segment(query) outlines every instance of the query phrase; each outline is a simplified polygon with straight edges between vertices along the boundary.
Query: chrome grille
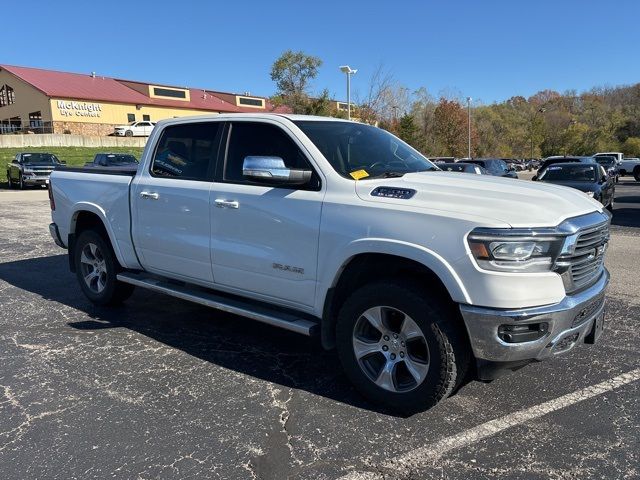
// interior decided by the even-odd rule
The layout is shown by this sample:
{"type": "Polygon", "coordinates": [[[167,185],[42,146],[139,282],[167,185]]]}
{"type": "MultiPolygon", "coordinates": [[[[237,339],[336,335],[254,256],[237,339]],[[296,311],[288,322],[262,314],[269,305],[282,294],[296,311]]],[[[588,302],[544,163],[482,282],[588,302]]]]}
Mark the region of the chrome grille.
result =
{"type": "Polygon", "coordinates": [[[558,263],[568,267],[563,276],[566,292],[572,292],[588,286],[594,282],[600,275],[604,266],[604,259],[609,237],[609,221],[581,231],[576,234],[575,243],[572,254],[560,259],[558,263]]]}

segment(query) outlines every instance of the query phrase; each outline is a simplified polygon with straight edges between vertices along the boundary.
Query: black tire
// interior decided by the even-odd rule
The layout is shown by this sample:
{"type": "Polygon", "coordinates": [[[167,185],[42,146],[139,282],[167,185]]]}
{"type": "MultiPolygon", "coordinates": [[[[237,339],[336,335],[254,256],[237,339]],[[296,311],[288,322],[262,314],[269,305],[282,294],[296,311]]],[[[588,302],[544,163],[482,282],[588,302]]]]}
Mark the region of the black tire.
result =
{"type": "MultiPolygon", "coordinates": [[[[108,241],[103,236],[102,232],[94,230],[84,230],[77,238],[74,250],[74,262],[78,281],[86,297],[93,303],[97,305],[117,305],[130,297],[134,290],[134,286],[118,281],[116,277],[118,272],[122,270],[108,241]],[[102,266],[98,275],[93,277],[99,279],[103,287],[100,291],[98,284],[95,289],[85,281],[88,263],[81,260],[86,248],[90,250],[90,245],[95,245],[97,253],[92,256],[102,266]]],[[[93,272],[99,271],[93,268],[93,272]]]]}
{"type": "Polygon", "coordinates": [[[636,181],[640,182],[640,166],[636,166],[633,171],[633,174],[636,181]]]}
{"type": "Polygon", "coordinates": [[[127,137],[131,137],[133,136],[133,132],[131,130],[127,130],[126,132],[125,130],[125,136],[127,137]]]}
{"type": "MultiPolygon", "coordinates": [[[[364,286],[353,293],[343,304],[338,315],[336,329],[336,345],[338,354],[346,374],[359,392],[371,401],[397,413],[407,415],[428,409],[452,393],[465,377],[471,357],[469,349],[451,316],[451,309],[417,286],[403,281],[386,281],[364,286]],[[427,369],[423,379],[410,390],[402,390],[396,381],[401,373],[399,364],[411,357],[409,340],[401,345],[407,352],[402,352],[404,360],[397,359],[392,371],[394,376],[391,389],[377,385],[372,378],[376,373],[365,373],[366,367],[362,367],[356,356],[354,344],[365,312],[377,306],[382,307],[381,317],[399,312],[409,317],[419,328],[423,336],[418,340],[426,344],[427,369]]],[[[384,345],[388,350],[359,357],[366,360],[379,354],[382,364],[389,359],[385,356],[399,345],[392,347],[384,345]]],[[[381,333],[379,343],[386,337],[381,333]]],[[[404,370],[409,371],[405,363],[404,370]]],[[[383,321],[389,323],[392,319],[383,321]]]]}

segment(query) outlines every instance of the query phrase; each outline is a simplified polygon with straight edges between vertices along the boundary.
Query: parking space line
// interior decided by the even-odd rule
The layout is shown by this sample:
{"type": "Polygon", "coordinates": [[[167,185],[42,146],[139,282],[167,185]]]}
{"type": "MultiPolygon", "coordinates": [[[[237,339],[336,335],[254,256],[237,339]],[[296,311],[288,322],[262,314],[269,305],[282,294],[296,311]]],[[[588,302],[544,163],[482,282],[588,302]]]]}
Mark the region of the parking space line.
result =
{"type": "MultiPolygon", "coordinates": [[[[626,385],[640,380],[640,368],[638,368],[605,381],[522,410],[517,411],[440,440],[433,445],[421,447],[381,464],[381,470],[402,474],[428,466],[452,450],[467,446],[480,441],[508,429],[578,403],[614,390],[626,385]]],[[[356,471],[343,476],[338,480],[379,480],[384,477],[378,473],[356,471]]]]}

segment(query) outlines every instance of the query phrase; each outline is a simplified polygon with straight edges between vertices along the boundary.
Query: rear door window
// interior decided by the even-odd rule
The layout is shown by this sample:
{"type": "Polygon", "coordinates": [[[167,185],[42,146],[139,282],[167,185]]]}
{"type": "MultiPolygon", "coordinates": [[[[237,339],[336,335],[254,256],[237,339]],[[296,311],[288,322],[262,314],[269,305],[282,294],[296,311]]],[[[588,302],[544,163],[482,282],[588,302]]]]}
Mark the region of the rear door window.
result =
{"type": "Polygon", "coordinates": [[[150,168],[151,175],[157,177],[166,177],[178,179],[208,181],[212,180],[218,153],[223,122],[205,122],[203,123],[192,123],[170,126],[164,129],[159,140],[150,168]]]}

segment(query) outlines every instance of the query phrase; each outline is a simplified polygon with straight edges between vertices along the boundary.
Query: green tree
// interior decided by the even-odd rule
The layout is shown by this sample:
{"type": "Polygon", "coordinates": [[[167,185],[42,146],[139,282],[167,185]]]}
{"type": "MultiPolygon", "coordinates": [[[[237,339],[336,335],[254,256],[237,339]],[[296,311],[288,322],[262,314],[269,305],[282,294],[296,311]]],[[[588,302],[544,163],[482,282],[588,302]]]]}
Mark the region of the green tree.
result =
{"type": "Polygon", "coordinates": [[[415,122],[413,115],[409,114],[406,114],[401,117],[399,121],[397,135],[404,141],[415,148],[419,147],[418,146],[419,138],[418,132],[418,128],[415,122]]]}
{"type": "Polygon", "coordinates": [[[626,156],[631,157],[640,157],[640,137],[630,137],[625,140],[621,147],[621,150],[626,156]]]}
{"type": "Polygon", "coordinates": [[[287,50],[273,63],[270,74],[272,80],[276,83],[277,91],[276,95],[273,99],[275,103],[287,105],[296,113],[305,113],[309,106],[310,100],[308,91],[310,86],[310,82],[317,77],[319,67],[322,65],[322,60],[314,56],[308,55],[301,51],[297,51],[287,50]]]}

